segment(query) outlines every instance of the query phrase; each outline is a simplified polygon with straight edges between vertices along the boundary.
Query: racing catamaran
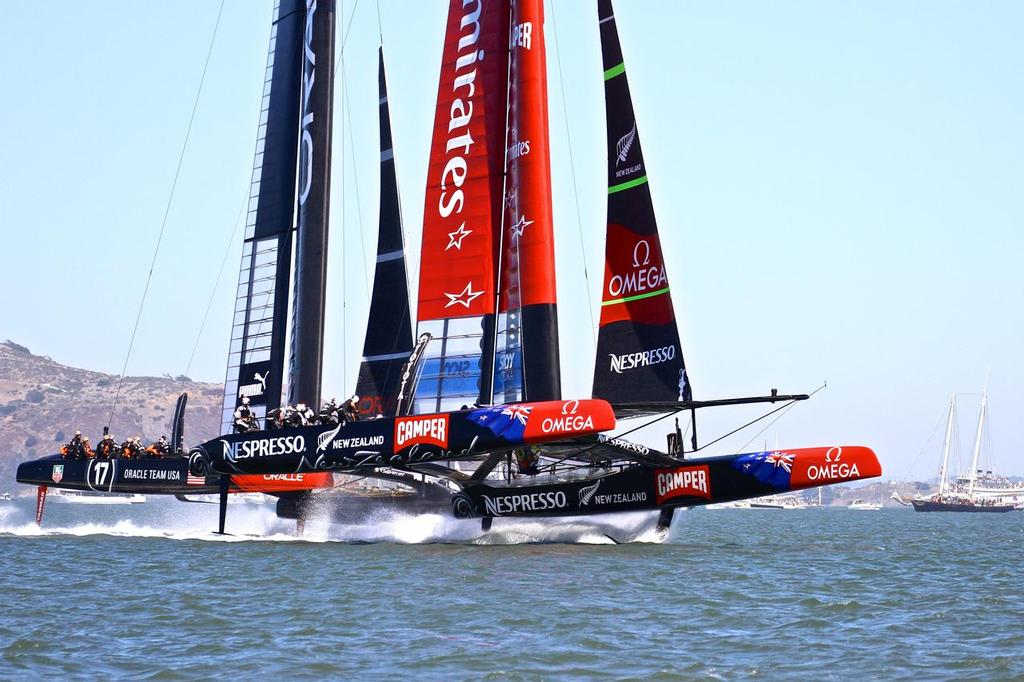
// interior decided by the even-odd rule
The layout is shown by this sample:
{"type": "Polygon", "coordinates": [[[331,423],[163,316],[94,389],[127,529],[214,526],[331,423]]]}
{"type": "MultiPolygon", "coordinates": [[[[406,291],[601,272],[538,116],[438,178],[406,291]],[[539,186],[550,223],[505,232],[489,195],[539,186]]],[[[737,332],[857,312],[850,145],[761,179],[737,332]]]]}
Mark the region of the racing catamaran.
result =
{"type": "Polygon", "coordinates": [[[622,419],[664,415],[714,406],[797,401],[805,395],[773,395],[705,401],[694,400],[685,370],[643,159],[610,2],[599,1],[607,105],[609,162],[608,245],[593,399],[561,399],[559,376],[542,2],[538,0],[452,1],[449,8],[425,200],[416,345],[402,371],[393,415],[383,412],[378,419],[268,433],[227,435],[196,447],[191,454],[195,472],[221,474],[224,481],[251,473],[324,471],[434,477],[448,485],[450,510],[457,517],[480,517],[486,530],[494,517],[562,516],[660,509],[660,527],[668,528],[674,508],[734,500],[877,476],[882,472],[871,449],[853,446],[789,449],[696,459],[686,458],[678,432],[668,453],[606,434],[622,419]]]}
{"type": "MultiPolygon", "coordinates": [[[[409,316],[393,315],[391,323],[370,322],[360,376],[360,410],[370,418],[346,423],[224,435],[194,447],[188,457],[188,475],[219,484],[220,532],[224,532],[227,494],[242,477],[347,474],[400,482],[420,481],[431,494],[417,509],[445,507],[458,518],[480,518],[486,530],[494,517],[574,516],[626,511],[660,511],[659,528],[668,529],[675,508],[741,499],[881,475],[877,457],[866,447],[838,446],[767,451],[697,459],[696,411],[706,407],[801,400],[807,395],[772,395],[695,401],[685,368],[640,142],[610,1],[599,0],[608,128],[608,237],[593,397],[562,399],[560,383],[547,106],[544,20],[542,0],[450,0],[426,188],[415,346],[410,343],[409,316]],[[691,416],[691,451],[688,458],[677,426],[666,452],[610,434],[622,419],[664,418],[682,411],[691,416]],[[383,372],[370,369],[370,362],[389,363],[383,372]]],[[[257,168],[236,307],[223,408],[225,432],[242,397],[248,397],[260,417],[280,405],[287,373],[289,402],[317,405],[320,399],[330,160],[330,96],[321,85],[333,81],[333,2],[282,1],[275,26],[257,168]],[[296,254],[289,364],[285,369],[289,269],[293,238],[296,254]],[[273,106],[281,92],[290,92],[302,107],[273,106]]],[[[398,213],[382,207],[378,265],[404,262],[401,238],[384,237],[385,214],[398,213]]],[[[278,513],[302,517],[312,496],[304,493],[283,498],[278,513]]],[[[380,289],[390,311],[408,310],[397,287],[380,289]]],[[[386,108],[382,107],[382,163],[391,155],[383,144],[386,108]]],[[[377,307],[378,286],[375,282],[371,315],[377,307]]]]}

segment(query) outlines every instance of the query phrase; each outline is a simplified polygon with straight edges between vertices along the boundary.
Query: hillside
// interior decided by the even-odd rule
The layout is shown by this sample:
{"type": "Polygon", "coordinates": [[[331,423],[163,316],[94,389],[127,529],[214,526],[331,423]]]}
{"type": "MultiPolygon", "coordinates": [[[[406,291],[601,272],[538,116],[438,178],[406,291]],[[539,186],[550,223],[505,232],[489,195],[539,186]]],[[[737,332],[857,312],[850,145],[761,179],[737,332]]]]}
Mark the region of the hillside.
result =
{"type": "MultiPolygon", "coordinates": [[[[95,444],[108,420],[118,380],[117,376],[65,366],[48,357],[33,355],[28,349],[8,340],[0,344],[0,491],[12,488],[17,462],[52,454],[79,429],[95,444]]],[[[179,393],[188,392],[189,398],[185,427],[186,445],[212,438],[220,432],[220,406],[223,387],[219,384],[194,382],[184,377],[125,377],[118,406],[111,423],[111,433],[120,440],[137,434],[147,443],[169,433],[175,402],[179,393]]]]}

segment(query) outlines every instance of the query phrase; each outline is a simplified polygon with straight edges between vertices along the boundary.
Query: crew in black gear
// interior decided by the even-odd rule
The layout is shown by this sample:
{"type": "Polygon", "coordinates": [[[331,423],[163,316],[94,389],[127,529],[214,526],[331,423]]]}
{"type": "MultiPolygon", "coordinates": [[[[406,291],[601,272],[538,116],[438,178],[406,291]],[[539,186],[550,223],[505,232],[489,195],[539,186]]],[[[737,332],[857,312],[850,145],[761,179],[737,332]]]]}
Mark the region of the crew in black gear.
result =
{"type": "Polygon", "coordinates": [[[299,403],[296,407],[296,411],[299,415],[300,423],[303,426],[313,425],[317,423],[315,413],[304,403],[299,403]]]}
{"type": "Polygon", "coordinates": [[[342,418],[346,422],[359,421],[358,404],[360,399],[358,395],[355,395],[343,402],[340,409],[342,418]]]}
{"type": "Polygon", "coordinates": [[[161,458],[166,457],[169,453],[169,447],[165,436],[161,436],[159,440],[146,448],[146,453],[150,456],[156,458],[161,458]]]}
{"type": "Polygon", "coordinates": [[[126,459],[136,459],[140,457],[141,453],[141,448],[137,438],[129,438],[121,444],[121,456],[126,459]]]}
{"type": "Polygon", "coordinates": [[[274,430],[284,428],[285,424],[284,419],[284,411],[280,408],[275,408],[275,409],[268,411],[265,420],[265,428],[268,430],[274,430]]]}
{"type": "Polygon", "coordinates": [[[296,407],[287,406],[282,409],[282,420],[285,427],[299,427],[303,425],[302,417],[296,407]]]}
{"type": "Polygon", "coordinates": [[[335,425],[339,424],[340,418],[339,408],[334,397],[333,397],[321,407],[318,417],[320,425],[335,425]]]}
{"type": "Polygon", "coordinates": [[[75,435],[67,445],[62,448],[62,453],[65,458],[78,460],[85,459],[85,446],[81,431],[76,431],[75,435]]]}
{"type": "Polygon", "coordinates": [[[103,436],[96,449],[96,459],[112,459],[118,456],[119,450],[118,446],[112,435],[108,433],[103,436]]]}
{"type": "Polygon", "coordinates": [[[257,419],[249,407],[249,397],[243,397],[240,404],[236,409],[234,413],[234,428],[236,433],[247,433],[259,430],[259,424],[257,419]]]}

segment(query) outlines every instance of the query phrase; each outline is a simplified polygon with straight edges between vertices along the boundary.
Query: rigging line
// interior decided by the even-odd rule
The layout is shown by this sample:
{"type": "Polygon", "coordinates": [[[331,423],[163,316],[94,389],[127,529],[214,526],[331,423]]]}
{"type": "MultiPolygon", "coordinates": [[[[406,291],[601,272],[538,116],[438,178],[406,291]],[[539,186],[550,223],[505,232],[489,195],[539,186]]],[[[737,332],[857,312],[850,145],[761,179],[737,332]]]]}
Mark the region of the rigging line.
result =
{"type": "Polygon", "coordinates": [[[560,41],[557,31],[557,18],[555,10],[556,2],[551,2],[552,21],[553,35],[555,39],[560,89],[563,106],[563,117],[568,145],[570,168],[581,248],[584,278],[585,278],[588,305],[586,306],[590,317],[592,335],[596,348],[597,336],[593,307],[589,299],[591,290],[587,262],[587,255],[583,229],[577,179],[576,179],[572,140],[567,109],[567,104],[560,52],[560,41]]]}
{"type": "Polygon", "coordinates": [[[945,421],[945,415],[943,414],[936,423],[929,437],[907,470],[901,481],[906,482],[909,478],[911,472],[932,441],[941,424],[945,421]]]}
{"type": "Polygon", "coordinates": [[[380,6],[380,0],[376,0],[376,6],[378,23],[379,43],[383,46],[382,24],[380,6]]]}
{"type": "Polygon", "coordinates": [[[179,157],[169,196],[166,205],[157,240],[137,314],[126,355],[111,408],[107,426],[111,424],[116,408],[131,355],[141,318],[166,226],[169,214],[189,140],[196,112],[201,95],[224,6],[224,0],[221,0],[198,88],[196,94],[179,157]]]}
{"type": "Polygon", "coordinates": [[[208,316],[217,293],[224,269],[235,244],[235,239],[240,227],[244,223],[245,209],[249,202],[249,198],[245,198],[242,204],[232,232],[227,245],[205,310],[202,319],[184,374],[187,377],[191,368],[202,335],[204,331],[208,316]]]}
{"type": "MultiPolygon", "coordinates": [[[[786,410],[783,410],[778,416],[752,437],[738,449],[741,451],[745,450],[750,444],[752,442],[778,421],[786,414],[786,410]]],[[[818,388],[810,394],[809,393],[808,399],[827,386],[827,384],[823,384],[823,386],[818,388]]],[[[796,405],[796,400],[784,407],[788,408],[796,405]]]]}
{"type": "Polygon", "coordinates": [[[740,451],[744,451],[750,444],[768,429],[772,427],[776,423],[784,416],[789,408],[793,407],[797,403],[793,402],[786,406],[785,409],[780,412],[779,415],[753,436],[739,448],[740,451]]]}
{"type": "Polygon", "coordinates": [[[346,83],[347,83],[347,75],[344,71],[344,64],[342,64],[342,97],[345,108],[345,115],[349,137],[349,154],[352,164],[359,232],[362,258],[362,266],[368,302],[370,300],[371,292],[366,261],[367,261],[361,205],[357,168],[357,160],[355,156],[355,146],[352,125],[352,116],[346,83]]]}

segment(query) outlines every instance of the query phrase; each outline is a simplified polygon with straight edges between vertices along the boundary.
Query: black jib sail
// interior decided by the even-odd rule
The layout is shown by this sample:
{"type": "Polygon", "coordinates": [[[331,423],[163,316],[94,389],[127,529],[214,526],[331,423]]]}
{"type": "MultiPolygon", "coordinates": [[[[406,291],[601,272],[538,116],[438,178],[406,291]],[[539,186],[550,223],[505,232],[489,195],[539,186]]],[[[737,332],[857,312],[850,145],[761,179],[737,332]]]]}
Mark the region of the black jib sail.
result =
{"type": "Polygon", "coordinates": [[[691,391],[685,368],[638,131],[610,0],[598,0],[605,87],[608,155],[608,201],[606,259],[593,395],[615,402],[691,400],[691,391]]]}
{"type": "Polygon", "coordinates": [[[243,249],[236,295],[222,413],[222,425],[225,432],[230,431],[233,412],[243,397],[248,397],[256,414],[262,417],[266,411],[280,406],[283,381],[296,176],[299,110],[296,104],[300,99],[305,11],[301,0],[284,0],[278,5],[272,27],[245,229],[243,249]]]}
{"type": "Polygon", "coordinates": [[[302,69],[301,128],[299,140],[298,185],[298,221],[290,366],[289,402],[293,404],[301,402],[316,406],[320,401],[322,371],[327,261],[333,103],[335,12],[335,0],[306,0],[305,26],[303,38],[302,69]]]}
{"type": "Polygon", "coordinates": [[[377,257],[368,323],[356,391],[360,398],[358,408],[363,417],[395,414],[397,395],[403,366],[412,351],[413,344],[402,224],[390,124],[383,53],[381,48],[379,57],[380,181],[380,206],[377,257]]]}

